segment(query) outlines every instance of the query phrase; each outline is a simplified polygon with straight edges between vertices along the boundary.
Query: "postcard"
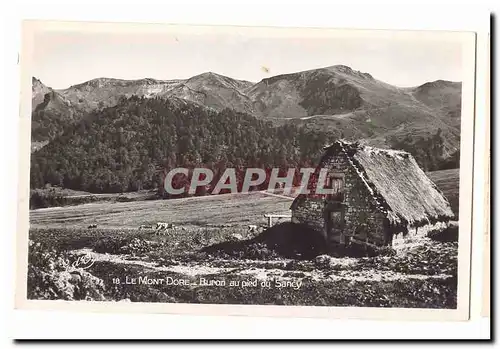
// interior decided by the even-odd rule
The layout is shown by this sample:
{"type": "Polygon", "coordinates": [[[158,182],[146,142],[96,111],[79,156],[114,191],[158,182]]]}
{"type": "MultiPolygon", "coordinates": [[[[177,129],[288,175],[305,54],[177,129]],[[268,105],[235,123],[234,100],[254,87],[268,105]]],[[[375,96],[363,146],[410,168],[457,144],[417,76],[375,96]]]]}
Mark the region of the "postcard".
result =
{"type": "Polygon", "coordinates": [[[336,29],[27,21],[23,24],[21,115],[17,282],[16,306],[21,309],[68,309],[78,311],[98,311],[394,319],[468,320],[469,307],[475,84],[475,32],[336,29]]]}

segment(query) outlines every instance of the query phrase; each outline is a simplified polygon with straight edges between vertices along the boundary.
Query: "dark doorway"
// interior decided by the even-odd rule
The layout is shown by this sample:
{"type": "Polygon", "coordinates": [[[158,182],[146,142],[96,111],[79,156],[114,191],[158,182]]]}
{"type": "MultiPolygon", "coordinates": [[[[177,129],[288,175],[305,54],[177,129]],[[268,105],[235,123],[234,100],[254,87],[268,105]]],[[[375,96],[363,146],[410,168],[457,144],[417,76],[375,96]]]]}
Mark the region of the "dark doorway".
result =
{"type": "Polygon", "coordinates": [[[344,206],[339,204],[332,207],[327,208],[325,218],[326,221],[325,224],[327,232],[327,238],[329,242],[335,242],[343,245],[346,243],[344,233],[345,221],[344,217],[345,215],[345,211],[344,206]]]}

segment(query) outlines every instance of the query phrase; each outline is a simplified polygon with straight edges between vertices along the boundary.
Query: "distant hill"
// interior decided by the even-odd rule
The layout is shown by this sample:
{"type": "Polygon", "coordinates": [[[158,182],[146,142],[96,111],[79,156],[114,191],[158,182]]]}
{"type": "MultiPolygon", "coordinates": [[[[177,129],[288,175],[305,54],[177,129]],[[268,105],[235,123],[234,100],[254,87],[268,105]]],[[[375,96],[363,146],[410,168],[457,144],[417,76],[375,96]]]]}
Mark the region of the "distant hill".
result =
{"type": "Polygon", "coordinates": [[[346,139],[363,139],[369,144],[381,147],[392,147],[395,139],[400,139],[409,135],[413,138],[427,137],[435,133],[437,129],[441,129],[444,140],[445,155],[449,156],[459,149],[460,124],[461,83],[439,81],[412,88],[399,88],[375,79],[369,74],[359,72],[345,66],[335,66],[279,76],[263,80],[252,88],[248,93],[252,98],[259,101],[261,114],[267,117],[287,120],[280,122],[292,122],[313,129],[333,129],[341,131],[346,139]]]}
{"type": "Polygon", "coordinates": [[[248,101],[248,97],[242,92],[254,84],[250,82],[238,80],[209,72],[183,80],[159,80],[148,78],[136,80],[128,80],[108,78],[98,78],[72,86],[66,89],[57,90],[57,93],[70,103],[73,107],[80,110],[89,111],[116,105],[121,97],[127,98],[132,96],[145,97],[176,97],[188,100],[206,106],[221,110],[227,107],[240,111],[248,111],[247,107],[251,109],[251,102],[248,101]]]}
{"type": "Polygon", "coordinates": [[[461,83],[441,80],[438,80],[433,82],[429,82],[415,88],[411,91],[415,97],[417,99],[430,107],[439,110],[442,114],[451,117],[455,126],[460,126],[461,106],[461,83]]]}
{"type": "Polygon", "coordinates": [[[221,110],[225,108],[229,108],[241,112],[254,113],[253,103],[249,97],[245,94],[246,90],[254,84],[252,82],[237,80],[210,72],[191,77],[182,84],[178,85],[166,94],[195,102],[199,104],[213,108],[217,110],[221,110]]]}
{"type": "Polygon", "coordinates": [[[244,112],[252,111],[252,102],[242,92],[253,85],[253,83],[229,78],[213,73],[206,73],[184,80],[157,80],[148,78],[137,80],[129,80],[106,78],[98,78],[72,86],[66,89],[55,90],[46,86],[38,78],[33,78],[32,99],[32,140],[37,146],[31,147],[37,151],[40,145],[44,145],[61,133],[65,125],[69,125],[93,111],[117,105],[122,98],[128,98],[134,96],[150,98],[155,97],[177,97],[219,110],[229,108],[244,112]]]}

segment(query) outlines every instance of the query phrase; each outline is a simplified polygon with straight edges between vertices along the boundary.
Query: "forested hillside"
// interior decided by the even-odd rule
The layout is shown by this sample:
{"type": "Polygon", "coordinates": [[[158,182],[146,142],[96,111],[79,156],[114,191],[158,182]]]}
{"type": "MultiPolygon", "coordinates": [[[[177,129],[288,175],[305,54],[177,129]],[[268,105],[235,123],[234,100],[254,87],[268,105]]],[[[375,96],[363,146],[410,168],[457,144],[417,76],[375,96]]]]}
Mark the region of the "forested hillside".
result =
{"type": "Polygon", "coordinates": [[[219,173],[227,167],[289,167],[312,165],[320,155],[324,145],[334,141],[339,135],[335,133],[311,132],[293,125],[274,126],[270,123],[247,114],[225,109],[219,112],[179,99],[141,98],[134,96],[128,99],[122,98],[118,105],[89,114],[77,124],[69,127],[62,135],[32,155],[31,170],[31,188],[42,187],[47,183],[73,189],[94,192],[118,192],[161,187],[161,176],[164,171],[177,167],[208,167],[219,173]]]}

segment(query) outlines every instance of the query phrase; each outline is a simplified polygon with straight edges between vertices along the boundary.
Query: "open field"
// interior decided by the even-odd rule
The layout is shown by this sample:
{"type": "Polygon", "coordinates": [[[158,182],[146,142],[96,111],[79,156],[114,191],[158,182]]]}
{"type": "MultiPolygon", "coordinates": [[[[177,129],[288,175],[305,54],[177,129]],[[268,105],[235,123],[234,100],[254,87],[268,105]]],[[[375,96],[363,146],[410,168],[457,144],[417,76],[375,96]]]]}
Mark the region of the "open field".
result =
{"type": "Polygon", "coordinates": [[[97,224],[99,228],[122,229],[136,229],[141,225],[150,225],[160,222],[167,222],[176,224],[206,226],[245,224],[266,224],[265,213],[288,214],[292,199],[275,195],[264,194],[260,192],[254,192],[245,194],[229,194],[213,196],[195,197],[170,200],[157,200],[126,202],[102,202],[85,204],[76,206],[54,207],[30,211],[30,223],[32,227],[82,227],[86,228],[89,224],[97,224]]]}
{"type": "MultiPolygon", "coordinates": [[[[254,192],[243,194],[230,194],[214,196],[195,197],[170,200],[140,200],[146,193],[127,194],[127,197],[138,199],[130,202],[118,202],[114,200],[106,200],[118,197],[118,194],[101,194],[103,201],[71,206],[42,208],[30,211],[30,222],[32,227],[86,227],[91,224],[96,224],[101,228],[134,229],[142,225],[150,225],[160,221],[170,222],[177,224],[206,225],[265,224],[264,214],[270,213],[277,214],[288,214],[292,199],[282,196],[275,190],[275,194],[260,192],[254,192]]],[[[449,201],[454,212],[458,215],[459,197],[459,169],[429,172],[428,175],[449,201]]],[[[80,198],[90,194],[82,192],[74,192],[68,191],[67,195],[80,198]]]]}
{"type": "MultiPolygon", "coordinates": [[[[279,194],[275,194],[260,192],[253,192],[244,194],[230,194],[187,198],[171,200],[142,200],[128,202],[102,201],[72,206],[42,208],[30,211],[30,225],[35,228],[45,227],[60,228],[85,228],[91,224],[97,224],[99,228],[116,229],[136,229],[141,225],[151,225],[157,222],[166,222],[183,225],[206,226],[241,225],[247,224],[264,225],[267,221],[263,214],[289,214],[292,199],[279,194]]],[[[454,169],[427,173],[431,179],[449,200],[454,212],[458,213],[459,169],[454,169]]]]}

